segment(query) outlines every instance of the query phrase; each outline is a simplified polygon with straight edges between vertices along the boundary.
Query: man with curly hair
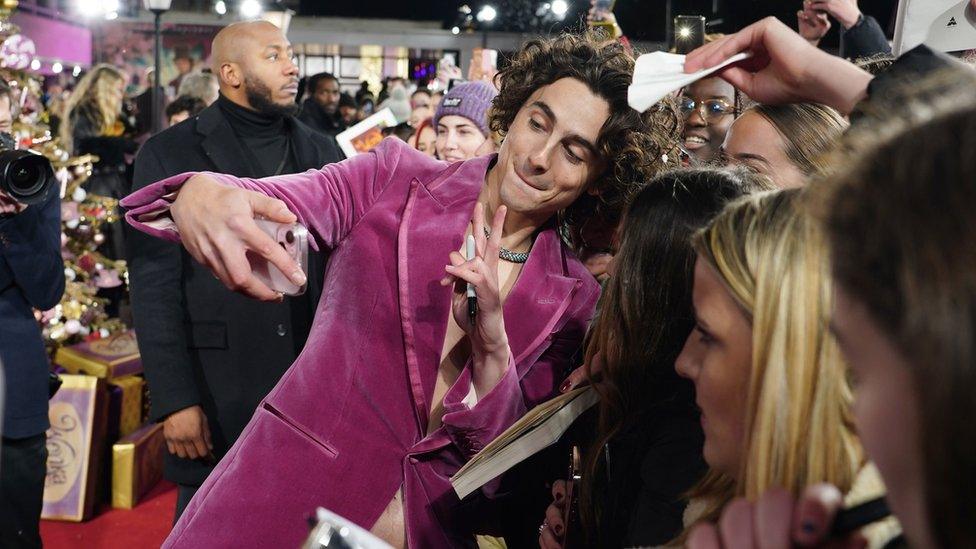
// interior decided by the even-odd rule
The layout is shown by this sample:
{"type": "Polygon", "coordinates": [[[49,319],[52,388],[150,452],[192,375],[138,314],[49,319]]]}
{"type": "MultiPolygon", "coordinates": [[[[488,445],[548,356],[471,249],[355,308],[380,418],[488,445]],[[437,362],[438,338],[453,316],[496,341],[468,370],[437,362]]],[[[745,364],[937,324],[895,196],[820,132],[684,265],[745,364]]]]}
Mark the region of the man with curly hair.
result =
{"type": "Polygon", "coordinates": [[[252,274],[245,254],[261,255],[301,284],[303,271],[253,223],[255,217],[306,224],[315,245],[333,251],[314,326],[303,353],[259,407],[242,436],[193,499],[165,546],[195,547],[234,542],[249,546],[295,546],[303,539],[303,518],[317,506],[330,508],[398,547],[472,547],[488,521],[484,505],[495,496],[496,482],[461,502],[448,480],[469,459],[529,409],[556,394],[593,313],[600,288],[573,253],[585,236],[583,225],[590,216],[615,217],[627,197],[675,158],[679,122],[670,104],[643,115],[629,108],[625,97],[635,63],[619,43],[566,34],[556,39],[530,41],[499,76],[500,91],[490,116],[491,128],[505,136],[498,153],[448,165],[389,138],[371,152],[306,174],[251,180],[216,174],[185,174],[158,182],[125,199],[130,224],[162,238],[177,239],[229,287],[262,300],[281,299],[252,274]],[[477,312],[469,311],[465,285],[476,291],[477,312]],[[476,240],[474,257],[465,257],[467,238],[476,240]]]}

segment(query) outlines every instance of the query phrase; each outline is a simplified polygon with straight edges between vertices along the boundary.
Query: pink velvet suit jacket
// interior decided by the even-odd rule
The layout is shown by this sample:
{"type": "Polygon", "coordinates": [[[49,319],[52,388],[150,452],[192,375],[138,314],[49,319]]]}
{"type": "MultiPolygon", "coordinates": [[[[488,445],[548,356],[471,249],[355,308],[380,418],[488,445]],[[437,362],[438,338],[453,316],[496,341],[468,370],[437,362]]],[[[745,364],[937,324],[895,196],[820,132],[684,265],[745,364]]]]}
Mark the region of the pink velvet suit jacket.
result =
{"type": "MultiPolygon", "coordinates": [[[[221,182],[281,198],[309,229],[315,244],[333,249],[314,325],[302,354],[258,408],[240,438],[197,493],[164,545],[170,547],[297,547],[307,532],[305,517],[322,505],[369,529],[402,485],[409,547],[474,546],[472,521],[450,486],[449,477],[487,443],[535,405],[553,396],[579,347],[598,298],[599,287],[550,226],[540,231],[520,276],[504,304],[504,315],[513,361],[501,382],[471,408],[462,402],[470,390],[470,362],[444,399],[443,425],[427,436],[428,413],[450,310],[451,289],[439,286],[450,251],[459,249],[492,156],[449,165],[433,160],[391,137],[371,152],[316,171],[257,180],[215,175],[221,182]]],[[[169,206],[166,197],[190,176],[186,173],[149,186],[124,199],[129,223],[161,238],[178,239],[175,229],[141,223],[169,206]]],[[[487,486],[478,497],[492,497],[487,486]]]]}

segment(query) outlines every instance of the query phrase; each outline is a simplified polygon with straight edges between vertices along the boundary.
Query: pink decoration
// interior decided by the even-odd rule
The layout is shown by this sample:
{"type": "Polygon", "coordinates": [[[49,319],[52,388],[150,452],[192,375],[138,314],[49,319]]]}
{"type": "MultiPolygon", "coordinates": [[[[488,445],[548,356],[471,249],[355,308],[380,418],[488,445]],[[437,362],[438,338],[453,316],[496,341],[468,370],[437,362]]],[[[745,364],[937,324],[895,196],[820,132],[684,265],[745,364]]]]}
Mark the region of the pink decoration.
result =
{"type": "Polygon", "coordinates": [[[0,46],[0,63],[5,67],[18,70],[22,70],[28,68],[36,53],[36,48],[34,42],[29,38],[21,34],[15,34],[8,37],[0,46]]]}

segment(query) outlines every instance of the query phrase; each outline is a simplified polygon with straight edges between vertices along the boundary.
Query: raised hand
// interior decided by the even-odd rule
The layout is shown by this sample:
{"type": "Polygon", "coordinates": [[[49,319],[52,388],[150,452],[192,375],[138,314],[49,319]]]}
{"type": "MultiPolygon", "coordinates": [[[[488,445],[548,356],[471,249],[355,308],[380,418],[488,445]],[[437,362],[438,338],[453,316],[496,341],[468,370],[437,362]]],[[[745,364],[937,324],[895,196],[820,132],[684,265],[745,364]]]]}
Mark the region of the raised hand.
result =
{"type": "Polygon", "coordinates": [[[813,45],[818,45],[819,41],[825,36],[831,27],[831,24],[828,17],[825,13],[804,9],[797,12],[798,31],[801,36],[813,45]]]}
{"type": "Polygon", "coordinates": [[[804,4],[806,9],[814,10],[828,14],[838,20],[846,30],[856,25],[861,16],[861,12],[857,4],[857,0],[805,0],[804,4]]]}
{"type": "Polygon", "coordinates": [[[476,244],[476,256],[467,260],[457,250],[450,254],[451,265],[444,267],[448,274],[441,281],[442,285],[454,285],[452,308],[455,322],[468,334],[471,344],[471,350],[475,365],[474,382],[479,394],[490,390],[503,375],[508,365],[509,346],[505,329],[498,271],[499,253],[506,210],[506,206],[500,206],[494,215],[490,230],[490,237],[484,236],[485,212],[484,205],[479,203],[474,210],[472,229],[476,244]],[[477,298],[478,311],[473,326],[469,320],[466,290],[468,282],[474,286],[477,298]]]}
{"type": "Polygon", "coordinates": [[[260,217],[281,223],[294,223],[296,219],[283,202],[255,192],[222,185],[209,175],[195,175],[185,182],[171,207],[171,215],[178,229],[184,246],[195,259],[209,268],[220,281],[230,289],[264,301],[280,301],[283,295],[270,289],[253,274],[246,255],[249,251],[264,258],[287,275],[296,284],[304,284],[305,276],[301,269],[280,246],[257,226],[253,219],[260,217]]]}
{"type": "Polygon", "coordinates": [[[722,69],[718,74],[751,98],[759,102],[777,104],[799,102],[816,102],[828,105],[848,114],[860,100],[864,98],[871,75],[848,62],[818,49],[774,17],[768,17],[735,33],[705,45],[688,54],[684,70],[689,73],[712,67],[741,52],[752,52],[751,58],[722,69]]]}

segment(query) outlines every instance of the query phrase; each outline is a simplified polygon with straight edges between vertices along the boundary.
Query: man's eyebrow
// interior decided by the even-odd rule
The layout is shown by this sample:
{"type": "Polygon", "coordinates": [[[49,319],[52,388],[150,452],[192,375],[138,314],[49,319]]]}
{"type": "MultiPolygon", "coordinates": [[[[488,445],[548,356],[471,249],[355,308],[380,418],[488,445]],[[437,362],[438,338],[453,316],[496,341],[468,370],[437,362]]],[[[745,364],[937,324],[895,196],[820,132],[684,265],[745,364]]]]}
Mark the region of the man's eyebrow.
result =
{"type": "MultiPolygon", "coordinates": [[[[595,145],[585,138],[577,134],[571,134],[564,139],[574,143],[575,143],[587,149],[589,153],[598,158],[600,155],[595,145]]],[[[537,108],[540,110],[555,123],[557,121],[557,117],[550,107],[545,103],[541,101],[535,101],[529,106],[537,108]]]]}

